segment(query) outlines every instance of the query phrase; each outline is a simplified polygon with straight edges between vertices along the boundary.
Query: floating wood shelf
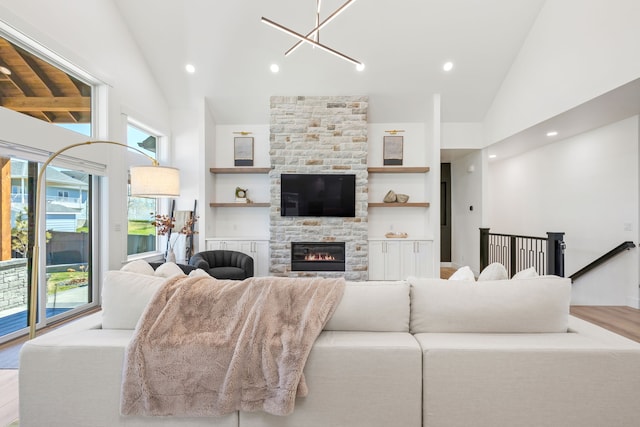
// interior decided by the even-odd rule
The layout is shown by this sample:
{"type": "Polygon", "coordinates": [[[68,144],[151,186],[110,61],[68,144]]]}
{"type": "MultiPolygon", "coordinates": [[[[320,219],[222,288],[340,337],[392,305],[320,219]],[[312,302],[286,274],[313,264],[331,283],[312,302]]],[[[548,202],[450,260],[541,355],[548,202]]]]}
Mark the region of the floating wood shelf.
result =
{"type": "Polygon", "coordinates": [[[210,168],[210,172],[216,174],[266,174],[271,171],[271,167],[234,167],[232,168],[210,168]]]}
{"type": "Polygon", "coordinates": [[[396,167],[389,166],[385,167],[370,167],[366,169],[370,173],[424,173],[429,172],[430,168],[428,167],[396,167]]]}
{"type": "Polygon", "coordinates": [[[411,202],[404,203],[400,203],[396,202],[392,203],[377,202],[371,203],[372,202],[368,203],[368,207],[423,207],[425,208],[430,206],[431,205],[427,202],[417,202],[409,203],[411,202]]]}
{"type": "Polygon", "coordinates": [[[230,202],[226,203],[209,203],[210,207],[237,207],[241,208],[262,207],[269,207],[272,205],[269,203],[243,203],[230,202]]]}

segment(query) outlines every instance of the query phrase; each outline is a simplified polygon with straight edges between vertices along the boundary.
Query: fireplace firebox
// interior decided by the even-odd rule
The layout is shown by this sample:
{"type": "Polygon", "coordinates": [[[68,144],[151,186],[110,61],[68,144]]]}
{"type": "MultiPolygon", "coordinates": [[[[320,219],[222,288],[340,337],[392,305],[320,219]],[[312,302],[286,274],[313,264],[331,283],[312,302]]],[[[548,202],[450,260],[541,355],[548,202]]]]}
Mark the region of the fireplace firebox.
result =
{"type": "Polygon", "coordinates": [[[345,242],[291,242],[291,271],[345,271],[345,242]]]}

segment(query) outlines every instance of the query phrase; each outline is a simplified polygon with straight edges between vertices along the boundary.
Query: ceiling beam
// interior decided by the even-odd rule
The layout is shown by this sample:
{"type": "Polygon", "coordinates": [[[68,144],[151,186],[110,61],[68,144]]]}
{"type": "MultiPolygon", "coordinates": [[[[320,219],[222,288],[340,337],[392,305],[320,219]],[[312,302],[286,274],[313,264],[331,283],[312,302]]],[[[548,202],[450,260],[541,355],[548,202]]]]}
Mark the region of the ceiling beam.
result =
{"type": "Polygon", "coordinates": [[[68,111],[87,112],[91,112],[91,101],[90,97],[5,97],[0,99],[0,106],[6,107],[15,111],[28,112],[46,111],[55,112],[64,112],[68,111]]]}

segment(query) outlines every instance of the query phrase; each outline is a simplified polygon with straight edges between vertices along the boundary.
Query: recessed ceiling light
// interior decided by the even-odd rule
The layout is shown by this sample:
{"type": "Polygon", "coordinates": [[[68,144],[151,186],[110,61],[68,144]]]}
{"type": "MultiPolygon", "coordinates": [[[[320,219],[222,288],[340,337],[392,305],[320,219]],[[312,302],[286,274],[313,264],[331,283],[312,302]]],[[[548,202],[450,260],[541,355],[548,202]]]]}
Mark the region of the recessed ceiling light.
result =
{"type": "Polygon", "coordinates": [[[185,69],[188,73],[192,74],[195,73],[195,66],[191,64],[186,64],[185,69]]]}
{"type": "Polygon", "coordinates": [[[556,131],[550,131],[545,134],[549,137],[557,136],[558,134],[558,132],[556,131]]]}
{"type": "Polygon", "coordinates": [[[271,72],[275,73],[279,72],[279,68],[278,64],[274,64],[276,63],[272,64],[271,63],[270,68],[271,72]]]}
{"type": "Polygon", "coordinates": [[[494,159],[498,157],[496,156],[498,155],[492,154],[488,156],[490,159],[494,159]]]}
{"type": "Polygon", "coordinates": [[[6,75],[11,75],[11,70],[6,67],[2,66],[0,66],[0,73],[2,73],[6,75]]]}
{"type": "Polygon", "coordinates": [[[443,64],[443,70],[448,72],[452,70],[454,65],[453,62],[449,61],[443,64]]]}
{"type": "Polygon", "coordinates": [[[362,63],[360,63],[356,65],[356,70],[361,71],[363,71],[365,69],[365,65],[362,63]]]}

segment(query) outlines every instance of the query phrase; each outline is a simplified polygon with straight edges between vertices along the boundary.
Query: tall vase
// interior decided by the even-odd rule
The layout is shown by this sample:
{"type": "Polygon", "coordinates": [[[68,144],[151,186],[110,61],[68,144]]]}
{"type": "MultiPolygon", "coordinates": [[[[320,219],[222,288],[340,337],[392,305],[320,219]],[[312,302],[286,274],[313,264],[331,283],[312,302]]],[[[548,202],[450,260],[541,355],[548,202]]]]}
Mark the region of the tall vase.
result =
{"type": "Polygon", "coordinates": [[[176,261],[176,257],[174,252],[172,248],[167,251],[167,253],[165,259],[166,262],[171,262],[175,263],[176,261]]]}

